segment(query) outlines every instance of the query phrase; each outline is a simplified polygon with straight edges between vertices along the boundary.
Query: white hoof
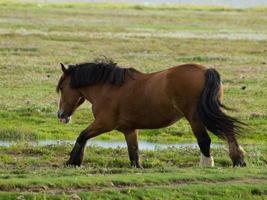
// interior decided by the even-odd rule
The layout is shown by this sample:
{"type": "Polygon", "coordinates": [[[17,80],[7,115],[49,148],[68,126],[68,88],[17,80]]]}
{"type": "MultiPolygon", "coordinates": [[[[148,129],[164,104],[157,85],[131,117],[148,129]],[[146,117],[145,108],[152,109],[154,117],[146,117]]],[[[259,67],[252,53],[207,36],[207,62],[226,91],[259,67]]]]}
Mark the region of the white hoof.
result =
{"type": "Polygon", "coordinates": [[[213,167],[214,165],[214,161],[212,156],[208,157],[204,156],[201,152],[201,156],[199,165],[203,167],[213,167]]]}

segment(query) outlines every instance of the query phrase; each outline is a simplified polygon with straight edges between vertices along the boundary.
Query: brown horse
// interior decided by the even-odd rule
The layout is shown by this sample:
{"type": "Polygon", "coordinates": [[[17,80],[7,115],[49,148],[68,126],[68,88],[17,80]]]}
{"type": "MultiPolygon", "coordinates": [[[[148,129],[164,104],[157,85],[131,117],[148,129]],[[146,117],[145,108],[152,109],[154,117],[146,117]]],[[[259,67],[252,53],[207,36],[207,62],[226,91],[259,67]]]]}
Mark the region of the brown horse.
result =
{"type": "Polygon", "coordinates": [[[243,152],[236,139],[236,135],[240,130],[243,123],[229,116],[222,111],[224,107],[221,103],[223,92],[219,73],[214,69],[209,69],[203,66],[195,64],[186,64],[178,66],[165,70],[153,73],[142,73],[132,68],[123,68],[119,67],[113,62],[102,61],[98,62],[86,63],[71,65],[67,68],[61,63],[63,73],[58,83],[57,92],[61,93],[59,104],[58,118],[63,122],[67,123],[70,117],[77,108],[87,99],[92,105],[92,110],[95,120],[84,130],[80,134],[70,155],[67,165],[81,165],[83,158],[84,150],[87,140],[106,132],[113,130],[117,130],[124,133],[128,148],[129,156],[132,166],[140,167],[138,149],[138,129],[154,129],[168,126],[176,122],[184,116],[189,122],[196,138],[201,151],[201,160],[199,164],[213,166],[213,159],[210,153],[210,146],[211,140],[207,132],[207,130],[227,141],[229,146],[229,154],[234,166],[245,166],[244,156],[243,152]]]}

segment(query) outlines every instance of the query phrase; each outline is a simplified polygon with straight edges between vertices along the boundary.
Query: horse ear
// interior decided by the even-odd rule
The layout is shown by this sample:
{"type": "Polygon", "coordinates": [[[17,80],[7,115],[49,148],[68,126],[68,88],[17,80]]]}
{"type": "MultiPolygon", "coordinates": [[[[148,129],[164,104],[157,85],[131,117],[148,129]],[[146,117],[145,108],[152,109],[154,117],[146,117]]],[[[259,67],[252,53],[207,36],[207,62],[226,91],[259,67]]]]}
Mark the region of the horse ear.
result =
{"type": "Polygon", "coordinates": [[[62,71],[64,74],[66,72],[66,68],[65,68],[64,64],[60,63],[62,71]]]}

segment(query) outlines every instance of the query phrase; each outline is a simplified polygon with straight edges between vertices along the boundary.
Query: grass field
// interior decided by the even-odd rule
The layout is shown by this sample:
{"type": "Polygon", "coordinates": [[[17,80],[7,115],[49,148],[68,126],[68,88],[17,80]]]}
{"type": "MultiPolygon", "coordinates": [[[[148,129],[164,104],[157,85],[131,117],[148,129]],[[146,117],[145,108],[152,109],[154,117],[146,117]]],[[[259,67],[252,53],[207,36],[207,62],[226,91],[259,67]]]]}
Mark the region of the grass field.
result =
{"type": "MultiPolygon", "coordinates": [[[[118,4],[41,4],[0,1],[0,140],[16,140],[21,142],[13,147],[0,147],[0,199],[51,199],[75,199],[78,195],[85,199],[101,198],[164,199],[223,199],[265,199],[267,194],[266,146],[267,142],[267,109],[266,105],[267,93],[267,8],[236,9],[216,7],[164,6],[150,6],[118,4]],[[249,167],[245,169],[231,169],[226,149],[214,150],[216,169],[202,169],[197,167],[199,151],[195,150],[170,149],[159,151],[141,151],[144,170],[136,170],[129,167],[126,149],[102,149],[98,147],[89,147],[87,151],[84,167],[78,169],[62,167],[71,146],[32,147],[24,141],[43,139],[75,139],[81,130],[93,120],[89,104],[84,105],[74,114],[72,123],[64,126],[57,121],[56,116],[58,95],[54,91],[61,72],[59,62],[67,64],[89,61],[101,55],[110,57],[121,66],[133,67],[145,72],[152,72],[183,63],[197,63],[216,68],[222,75],[225,88],[225,104],[238,109],[231,114],[249,124],[251,128],[239,140],[245,147],[249,167]]],[[[170,127],[158,130],[143,130],[140,135],[141,139],[159,142],[196,142],[186,121],[182,120],[170,127]]],[[[100,139],[124,139],[120,133],[114,132],[99,136],[100,139]]],[[[213,142],[222,142],[216,138],[212,137],[213,142]]]]}
{"type": "Polygon", "coordinates": [[[83,167],[79,168],[72,168],[63,166],[64,161],[68,158],[68,153],[71,149],[71,146],[63,146],[36,147],[23,144],[5,148],[0,148],[0,193],[0,199],[17,199],[17,197],[31,199],[71,199],[78,195],[84,199],[175,199],[179,198],[184,199],[263,199],[267,197],[267,173],[266,169],[267,161],[267,147],[244,147],[248,153],[247,157],[250,167],[233,169],[231,167],[231,163],[227,155],[227,149],[214,149],[213,153],[215,160],[216,168],[203,168],[197,167],[198,163],[199,154],[198,150],[186,149],[175,149],[171,148],[166,150],[144,151],[141,152],[142,162],[144,169],[140,170],[130,168],[128,158],[127,150],[123,148],[109,149],[105,149],[98,147],[88,147],[83,167]]]}

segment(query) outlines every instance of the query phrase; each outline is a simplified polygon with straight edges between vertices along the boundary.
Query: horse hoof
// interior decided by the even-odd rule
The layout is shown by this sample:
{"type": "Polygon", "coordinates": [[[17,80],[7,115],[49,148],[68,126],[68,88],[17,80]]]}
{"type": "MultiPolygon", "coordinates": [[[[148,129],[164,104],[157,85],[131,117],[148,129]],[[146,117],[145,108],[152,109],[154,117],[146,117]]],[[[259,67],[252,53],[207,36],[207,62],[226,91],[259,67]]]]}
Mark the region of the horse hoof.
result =
{"type": "Polygon", "coordinates": [[[65,166],[69,166],[80,167],[81,165],[81,161],[75,160],[70,160],[72,159],[68,160],[69,161],[65,162],[65,166]]]}
{"type": "Polygon", "coordinates": [[[132,163],[131,166],[132,168],[136,168],[143,169],[142,165],[138,163],[132,163]]]}
{"type": "Polygon", "coordinates": [[[242,160],[238,160],[233,163],[233,167],[246,167],[246,162],[242,160]]]}
{"type": "Polygon", "coordinates": [[[207,157],[201,153],[201,156],[199,164],[200,167],[214,167],[214,160],[212,156],[208,157],[207,157]]]}
{"type": "Polygon", "coordinates": [[[136,166],[136,168],[141,169],[143,169],[143,166],[139,164],[136,166]]]}

